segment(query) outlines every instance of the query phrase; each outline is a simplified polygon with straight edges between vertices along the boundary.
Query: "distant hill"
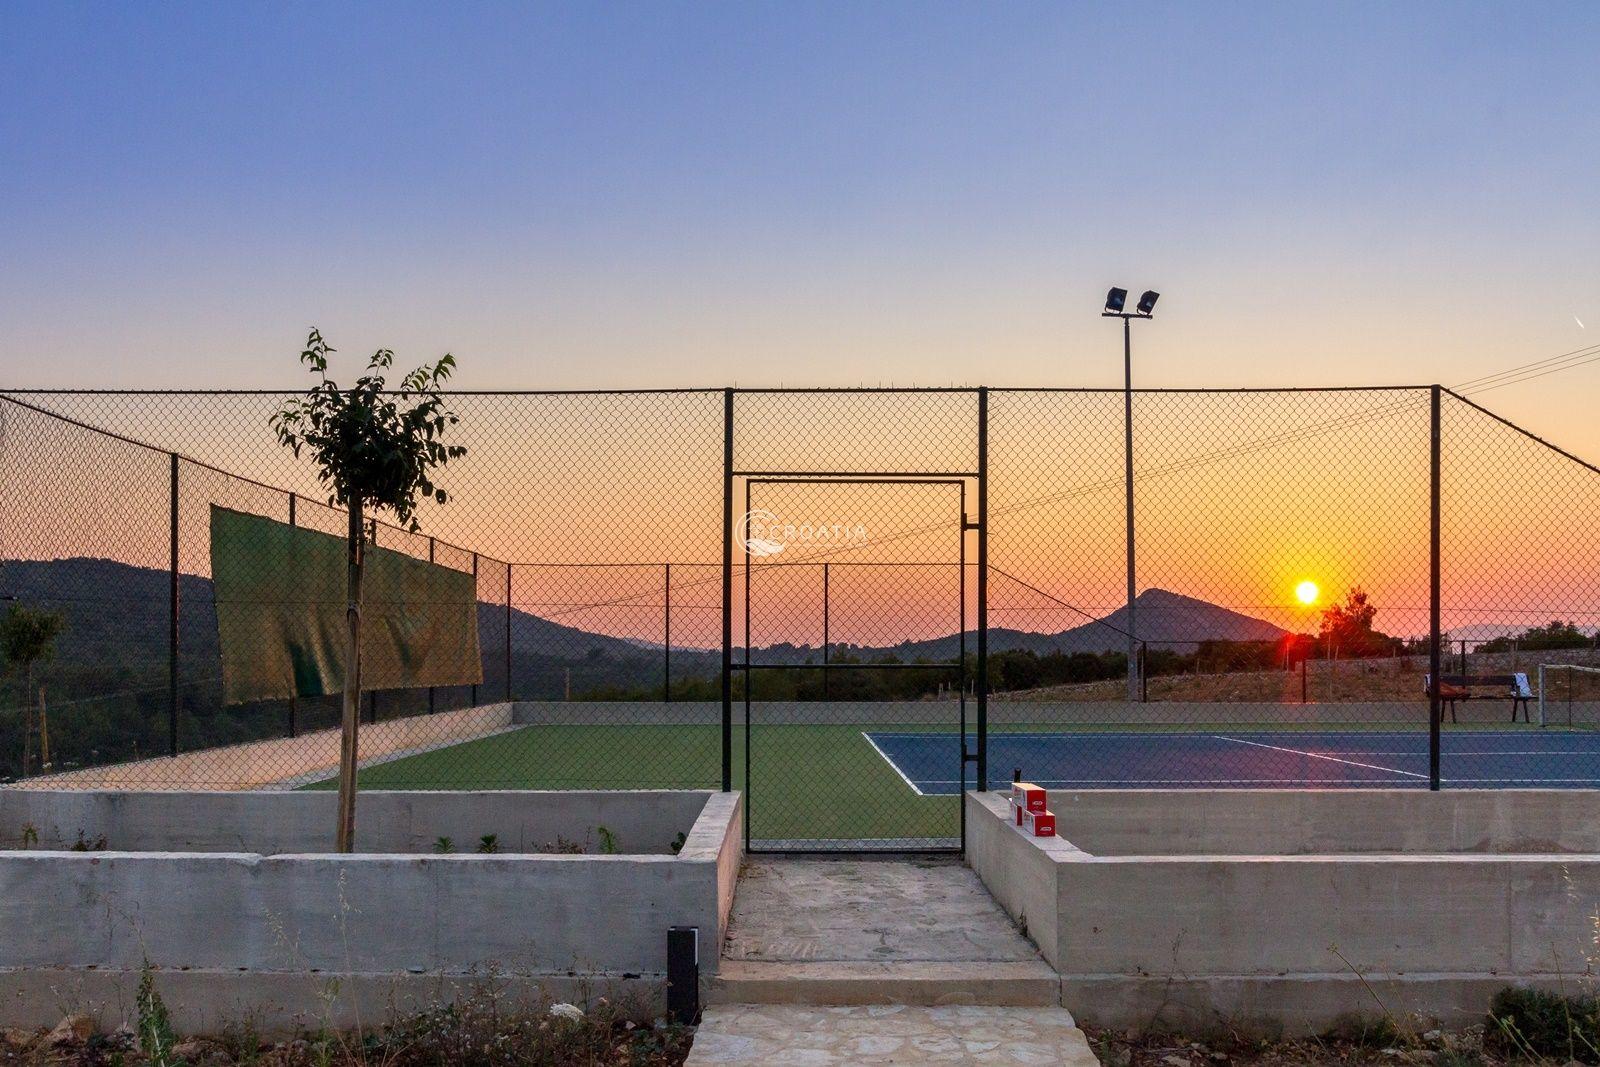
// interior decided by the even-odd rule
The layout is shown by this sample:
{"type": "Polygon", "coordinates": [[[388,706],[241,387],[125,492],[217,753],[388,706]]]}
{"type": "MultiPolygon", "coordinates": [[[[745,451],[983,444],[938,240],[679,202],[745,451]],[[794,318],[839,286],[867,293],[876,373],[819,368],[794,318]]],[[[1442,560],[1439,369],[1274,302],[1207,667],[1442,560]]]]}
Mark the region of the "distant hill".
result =
{"type": "MultiPolygon", "coordinates": [[[[1289,632],[1271,623],[1208,602],[1161,589],[1148,589],[1135,598],[1138,635],[1153,646],[1180,652],[1192,651],[1202,640],[1274,641],[1289,632]]],[[[1057,633],[1041,633],[1005,628],[990,628],[988,642],[991,651],[1031,651],[1037,654],[1122,651],[1126,650],[1127,610],[1125,606],[1099,619],[1057,633]]],[[[955,635],[919,642],[908,642],[886,650],[902,658],[953,659],[959,646],[955,635]]],[[[975,633],[967,633],[967,651],[975,649],[975,633]]]]}
{"type": "MultiPolygon", "coordinates": [[[[10,561],[0,564],[0,595],[63,612],[68,622],[58,644],[58,664],[93,665],[98,673],[117,675],[131,685],[163,683],[166,673],[168,572],[92,557],[48,561],[10,561]]],[[[548,698],[598,687],[650,687],[659,683],[662,667],[661,646],[592,632],[515,609],[511,612],[512,664],[518,694],[529,698],[548,698]]],[[[1204,601],[1153,588],[1137,598],[1139,632],[1147,641],[1184,652],[1204,640],[1273,641],[1287,632],[1272,624],[1204,601]]],[[[1125,646],[1126,609],[1120,609],[1099,620],[1053,634],[998,628],[990,630],[989,646],[993,651],[1030,650],[1040,654],[1117,651],[1125,646]]],[[[219,656],[211,580],[183,573],[180,577],[181,618],[180,664],[187,677],[216,675],[219,656]]],[[[504,605],[479,603],[478,616],[487,679],[504,679],[504,605]]],[[[885,647],[850,648],[858,658],[954,659],[958,648],[957,634],[885,647]]],[[[713,675],[719,670],[720,650],[673,648],[673,675],[713,675]]],[[[817,649],[782,644],[761,650],[764,661],[799,663],[817,659],[817,649]]],[[[968,652],[976,649],[975,635],[968,633],[968,652]]]]}
{"type": "MultiPolygon", "coordinates": [[[[164,682],[167,672],[169,573],[162,569],[135,566],[106,559],[79,557],[47,561],[7,561],[0,564],[0,595],[62,613],[68,621],[57,644],[57,664],[93,665],[100,676],[114,675],[131,687],[164,682]]],[[[515,608],[511,613],[512,666],[518,692],[529,697],[561,696],[570,680],[575,691],[598,685],[653,685],[661,679],[661,648],[563,625],[515,608]]],[[[212,581],[203,577],[180,573],[180,668],[187,677],[217,675],[220,655],[212,581]]],[[[505,607],[479,602],[477,615],[487,680],[504,678],[505,607]]],[[[720,662],[720,652],[674,648],[674,675],[703,672],[720,662]]]]}

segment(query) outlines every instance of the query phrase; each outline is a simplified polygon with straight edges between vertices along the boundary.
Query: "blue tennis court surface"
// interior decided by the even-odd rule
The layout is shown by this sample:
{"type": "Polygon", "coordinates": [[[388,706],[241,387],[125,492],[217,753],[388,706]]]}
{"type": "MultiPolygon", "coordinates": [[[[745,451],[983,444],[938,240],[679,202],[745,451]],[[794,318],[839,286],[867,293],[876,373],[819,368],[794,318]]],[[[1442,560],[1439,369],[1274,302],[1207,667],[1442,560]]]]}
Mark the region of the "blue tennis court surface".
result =
{"type": "MultiPolygon", "coordinates": [[[[1018,768],[1024,779],[1048,788],[1287,788],[1428,787],[1428,737],[1425,731],[1281,731],[1028,733],[989,732],[989,768],[992,781],[1007,782],[1018,768]]],[[[1600,788],[1600,734],[1524,730],[1445,732],[1442,742],[1441,777],[1445,785],[1460,788],[1600,788]]],[[[958,736],[952,733],[868,732],[864,737],[913,789],[922,794],[954,794],[961,788],[958,736]]]]}

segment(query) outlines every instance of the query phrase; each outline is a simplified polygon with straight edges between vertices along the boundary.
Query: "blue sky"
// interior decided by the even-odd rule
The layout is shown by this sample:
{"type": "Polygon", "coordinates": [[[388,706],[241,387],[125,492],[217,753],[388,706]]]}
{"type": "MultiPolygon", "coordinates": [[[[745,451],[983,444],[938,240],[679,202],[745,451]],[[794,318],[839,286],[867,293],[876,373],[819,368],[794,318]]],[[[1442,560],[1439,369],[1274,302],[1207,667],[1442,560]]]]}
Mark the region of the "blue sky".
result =
{"type": "MultiPolygon", "coordinates": [[[[1139,380],[1162,385],[1456,382],[1600,340],[1600,9],[1591,4],[1151,4],[1125,8],[1027,4],[425,5],[11,4],[0,10],[0,378],[9,385],[275,386],[300,380],[292,355],[312,322],[349,354],[388,344],[407,362],[453,349],[470,387],[766,384],[1114,384],[1120,372],[1116,333],[1095,314],[1107,284],[1163,290],[1160,317],[1139,336],[1139,380]]],[[[1587,417],[1600,363],[1483,397],[1567,441],[1600,446],[1587,417]]]]}

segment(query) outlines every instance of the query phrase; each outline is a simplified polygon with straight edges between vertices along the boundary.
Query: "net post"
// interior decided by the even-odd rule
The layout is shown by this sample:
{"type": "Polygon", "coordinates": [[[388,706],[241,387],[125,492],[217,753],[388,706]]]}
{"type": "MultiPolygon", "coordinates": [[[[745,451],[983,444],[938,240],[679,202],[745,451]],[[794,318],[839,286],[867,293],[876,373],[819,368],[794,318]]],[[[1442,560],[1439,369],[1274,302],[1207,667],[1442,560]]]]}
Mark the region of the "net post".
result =
{"type": "Polygon", "coordinates": [[[1440,693],[1442,668],[1441,625],[1441,387],[1436,384],[1431,387],[1430,400],[1430,586],[1429,789],[1436,792],[1441,786],[1441,714],[1440,693]]]}

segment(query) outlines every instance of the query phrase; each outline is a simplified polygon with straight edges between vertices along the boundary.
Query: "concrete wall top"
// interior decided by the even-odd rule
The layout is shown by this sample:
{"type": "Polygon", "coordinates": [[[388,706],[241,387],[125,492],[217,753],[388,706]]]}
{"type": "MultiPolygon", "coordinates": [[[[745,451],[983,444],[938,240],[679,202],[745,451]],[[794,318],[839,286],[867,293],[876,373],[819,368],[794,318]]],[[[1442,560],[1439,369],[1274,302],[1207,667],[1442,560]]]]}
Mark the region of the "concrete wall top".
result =
{"type": "Polygon", "coordinates": [[[1443,790],[1404,789],[1308,790],[1263,790],[1058,791],[1051,794],[1050,804],[1058,819],[1058,833],[1094,856],[1225,854],[1294,855],[1380,853],[1600,854],[1600,793],[1584,790],[1443,790]]]}
{"type": "MultiPolygon", "coordinates": [[[[366,854],[434,854],[440,837],[450,837],[454,852],[473,853],[484,835],[494,834],[500,852],[511,854],[556,851],[567,841],[593,856],[604,851],[600,827],[606,827],[621,854],[671,857],[674,843],[711,845],[722,827],[700,823],[715,792],[697,790],[615,791],[361,792],[356,805],[356,848],[366,854]]],[[[332,852],[337,798],[333,792],[160,792],[0,790],[0,848],[19,849],[30,826],[40,849],[69,849],[81,839],[89,846],[124,852],[303,854],[332,852]]],[[[733,814],[724,798],[714,814],[724,822],[733,814]]]]}

